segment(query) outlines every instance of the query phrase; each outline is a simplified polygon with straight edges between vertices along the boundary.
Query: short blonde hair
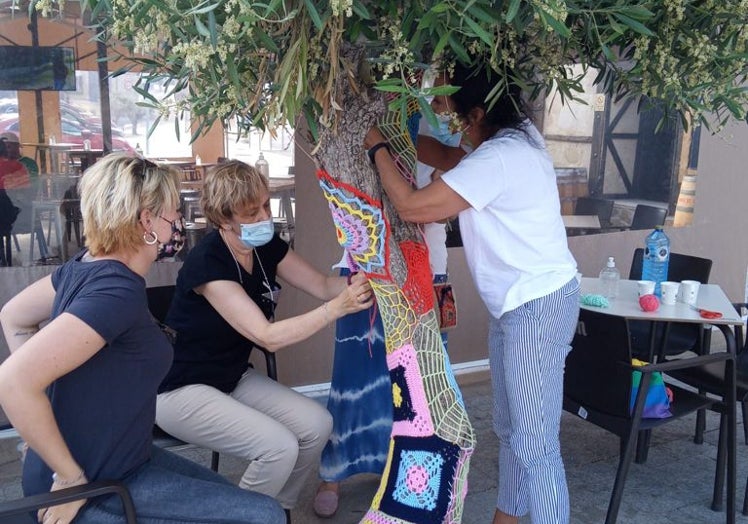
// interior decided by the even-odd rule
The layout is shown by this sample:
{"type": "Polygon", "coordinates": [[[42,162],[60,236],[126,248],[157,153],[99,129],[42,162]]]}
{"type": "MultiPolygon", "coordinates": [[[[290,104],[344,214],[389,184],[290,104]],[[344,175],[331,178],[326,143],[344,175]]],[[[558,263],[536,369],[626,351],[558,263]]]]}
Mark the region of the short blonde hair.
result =
{"type": "Polygon", "coordinates": [[[241,213],[244,209],[257,204],[263,192],[269,192],[268,180],[255,168],[241,161],[234,160],[217,165],[206,174],[204,181],[201,203],[204,215],[215,227],[220,227],[223,222],[230,220],[234,214],[241,213]]]}
{"type": "Polygon", "coordinates": [[[80,196],[86,246],[93,256],[107,255],[123,250],[135,250],[143,244],[143,228],[139,222],[140,212],[147,209],[158,216],[164,208],[179,208],[180,174],[172,168],[157,165],[147,160],[125,154],[111,154],[102,158],[86,171],[79,184],[80,196]]]}

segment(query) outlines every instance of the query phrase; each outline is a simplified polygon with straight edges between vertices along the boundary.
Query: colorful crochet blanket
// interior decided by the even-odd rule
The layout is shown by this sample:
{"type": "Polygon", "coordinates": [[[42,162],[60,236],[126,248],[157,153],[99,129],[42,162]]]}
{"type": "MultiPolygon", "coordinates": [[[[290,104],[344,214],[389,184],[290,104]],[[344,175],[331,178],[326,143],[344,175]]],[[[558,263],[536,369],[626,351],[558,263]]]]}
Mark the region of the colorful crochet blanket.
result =
{"type": "MultiPolygon", "coordinates": [[[[317,176],[333,217],[338,241],[350,256],[352,265],[366,274],[374,290],[385,330],[385,342],[393,395],[394,419],[387,464],[378,490],[368,511],[361,522],[365,524],[436,523],[460,523],[462,516],[470,457],[475,443],[473,432],[441,338],[434,298],[427,248],[422,238],[396,240],[382,201],[332,177],[325,170],[319,170],[317,176]],[[407,276],[398,283],[391,269],[393,258],[404,260],[405,267],[397,271],[407,276]]],[[[399,113],[388,113],[389,119],[378,124],[393,148],[397,164],[403,176],[412,180],[415,167],[414,133],[418,126],[417,104],[408,106],[408,131],[401,131],[399,113]]]]}

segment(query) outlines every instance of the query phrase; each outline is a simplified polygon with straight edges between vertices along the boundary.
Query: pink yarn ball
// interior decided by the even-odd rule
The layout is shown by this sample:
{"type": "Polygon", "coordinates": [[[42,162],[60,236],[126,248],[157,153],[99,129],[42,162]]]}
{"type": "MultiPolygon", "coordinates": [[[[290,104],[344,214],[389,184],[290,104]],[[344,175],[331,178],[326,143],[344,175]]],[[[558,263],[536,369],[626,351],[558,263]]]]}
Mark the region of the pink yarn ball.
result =
{"type": "Polygon", "coordinates": [[[640,306],[643,310],[648,312],[655,311],[659,308],[660,303],[658,297],[652,294],[648,294],[640,297],[639,302],[640,306]]]}

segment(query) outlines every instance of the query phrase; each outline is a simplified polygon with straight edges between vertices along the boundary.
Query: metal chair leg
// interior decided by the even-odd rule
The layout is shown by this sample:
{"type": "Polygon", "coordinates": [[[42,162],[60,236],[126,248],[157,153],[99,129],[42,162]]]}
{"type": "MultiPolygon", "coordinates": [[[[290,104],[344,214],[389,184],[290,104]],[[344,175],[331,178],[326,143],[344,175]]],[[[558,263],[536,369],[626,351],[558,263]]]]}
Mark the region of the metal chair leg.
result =
{"type": "Polygon", "coordinates": [[[720,416],[720,427],[718,441],[718,445],[713,497],[711,509],[715,511],[723,511],[723,498],[725,479],[726,465],[727,455],[726,451],[727,445],[727,415],[723,413],[720,416]]]}
{"type": "Polygon", "coordinates": [[[650,444],[652,431],[650,430],[645,430],[638,433],[637,443],[635,459],[635,463],[640,464],[645,463],[648,457],[648,452],[650,444]]]}
{"type": "Polygon", "coordinates": [[[621,504],[625,482],[632,460],[635,454],[635,449],[636,433],[633,431],[628,440],[623,444],[624,448],[621,454],[612,492],[606,516],[605,524],[615,524],[621,504]]]}
{"type": "MultiPolygon", "coordinates": [[[[703,444],[704,440],[704,435],[706,423],[706,409],[697,410],[696,429],[695,427],[694,442],[696,444],[703,444]]],[[[748,440],[748,432],[746,437],[748,440]]]]}

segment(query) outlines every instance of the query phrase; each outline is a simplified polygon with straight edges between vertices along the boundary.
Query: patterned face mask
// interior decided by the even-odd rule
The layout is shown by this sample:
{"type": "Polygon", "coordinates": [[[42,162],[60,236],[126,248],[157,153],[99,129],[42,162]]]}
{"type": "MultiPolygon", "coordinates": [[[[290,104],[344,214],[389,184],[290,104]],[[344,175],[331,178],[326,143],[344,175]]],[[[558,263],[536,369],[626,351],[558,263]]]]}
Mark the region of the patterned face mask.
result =
{"type": "Polygon", "coordinates": [[[172,222],[163,217],[159,217],[166,221],[170,222],[172,231],[169,240],[164,243],[159,242],[156,261],[175,257],[177,253],[181,250],[184,245],[185,240],[184,223],[182,216],[172,222]]]}

